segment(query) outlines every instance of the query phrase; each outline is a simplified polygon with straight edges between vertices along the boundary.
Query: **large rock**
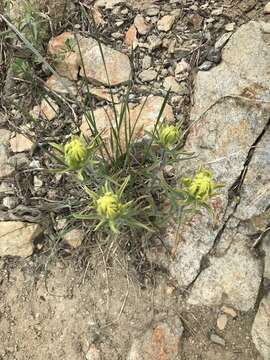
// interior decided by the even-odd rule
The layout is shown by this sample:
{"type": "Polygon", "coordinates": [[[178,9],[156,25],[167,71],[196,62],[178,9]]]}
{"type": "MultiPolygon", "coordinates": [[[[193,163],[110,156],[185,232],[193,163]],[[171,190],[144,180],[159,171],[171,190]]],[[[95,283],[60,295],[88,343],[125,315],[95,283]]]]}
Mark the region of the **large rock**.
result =
{"type": "Polygon", "coordinates": [[[252,327],[252,338],[255,345],[258,350],[265,360],[270,360],[270,293],[264,298],[262,299],[252,327]]]}
{"type": "Polygon", "coordinates": [[[146,331],[140,338],[134,340],[130,351],[126,360],[177,360],[179,357],[180,346],[180,342],[184,329],[182,324],[180,320],[176,317],[169,322],[160,322],[156,324],[151,328],[146,331]]]}
{"type": "Polygon", "coordinates": [[[42,233],[42,229],[40,225],[32,223],[26,223],[18,221],[2,221],[0,224],[0,256],[17,256],[26,257],[32,255],[33,251],[33,241],[42,233]]]}
{"type": "Polygon", "coordinates": [[[88,38],[80,36],[76,39],[72,33],[68,32],[64,32],[58,36],[51,39],[48,46],[48,53],[55,59],[54,63],[56,69],[60,75],[71,80],[76,80],[80,69],[80,75],[87,78],[90,81],[96,84],[109,85],[113,86],[128,82],[131,78],[131,65],[128,56],[112,48],[102,44],[100,49],[98,41],[92,38],[88,38]]]}
{"type": "Polygon", "coordinates": [[[114,49],[104,45],[101,45],[102,50],[105,62],[104,65],[103,59],[99,45],[97,41],[91,38],[81,38],[80,42],[81,60],[80,58],[81,66],[80,75],[87,78],[90,81],[97,84],[108,85],[113,86],[128,82],[131,78],[131,65],[128,56],[114,49]]]}
{"type": "Polygon", "coordinates": [[[258,259],[253,258],[247,246],[247,238],[239,234],[236,234],[231,246],[225,255],[221,257],[214,257],[210,258],[210,265],[206,270],[202,271],[194,284],[187,302],[192,305],[218,306],[224,303],[241,311],[247,311],[253,308],[256,302],[257,297],[261,281],[262,273],[261,264],[258,259]]]}
{"type": "MultiPolygon", "coordinates": [[[[179,167],[180,175],[193,173],[201,166],[211,170],[216,181],[225,184],[215,202],[214,207],[216,218],[210,219],[207,213],[195,217],[191,223],[184,226],[180,234],[180,239],[176,254],[175,261],[171,264],[172,271],[180,286],[187,286],[194,281],[200,269],[200,265],[204,256],[209,253],[214,244],[216,237],[231,213],[232,207],[228,207],[228,190],[236,183],[245,167],[249,152],[260,137],[265,129],[269,119],[270,102],[270,74],[268,70],[270,59],[270,48],[268,42],[270,35],[263,32],[264,27],[262,23],[250,22],[239,29],[230,39],[224,48],[222,56],[223,62],[210,71],[198,73],[195,85],[194,105],[191,115],[192,124],[186,144],[186,150],[194,153],[198,156],[189,162],[180,162],[179,167]]],[[[265,169],[269,166],[269,138],[266,133],[259,143],[250,165],[250,171],[247,175],[243,187],[243,207],[240,202],[238,214],[242,221],[263,211],[269,202],[269,187],[267,188],[269,181],[269,175],[265,169]],[[262,179],[256,181],[254,174],[257,170],[262,179]],[[249,200],[254,196],[253,202],[249,200]],[[263,199],[262,193],[266,194],[263,199]]]]}

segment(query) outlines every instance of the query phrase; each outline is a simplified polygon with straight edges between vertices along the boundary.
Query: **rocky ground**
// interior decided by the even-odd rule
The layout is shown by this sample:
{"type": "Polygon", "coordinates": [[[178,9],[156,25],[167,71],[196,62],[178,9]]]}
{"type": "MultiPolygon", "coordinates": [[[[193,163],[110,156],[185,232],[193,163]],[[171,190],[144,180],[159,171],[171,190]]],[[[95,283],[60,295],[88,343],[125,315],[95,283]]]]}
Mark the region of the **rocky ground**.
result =
{"type": "MultiPolygon", "coordinates": [[[[0,144],[0,300],[0,359],[11,360],[41,359],[86,360],[181,360],[270,360],[270,126],[270,72],[270,2],[251,0],[234,1],[224,0],[207,1],[183,0],[160,1],[104,0],[80,2],[85,12],[94,18],[101,38],[116,103],[120,102],[132,71],[135,85],[129,98],[131,118],[136,119],[146,95],[151,94],[142,111],[141,126],[147,128],[156,117],[168,88],[172,91],[164,114],[168,121],[182,121],[188,131],[185,149],[198,155],[187,163],[181,162],[175,171],[188,175],[202,165],[212,170],[216,180],[225,185],[219,195],[212,200],[215,216],[202,212],[183,225],[179,242],[175,242],[176,231],[172,225],[164,232],[162,242],[154,238],[133,254],[128,254],[120,247],[112,245],[106,253],[101,245],[93,244],[86,225],[74,228],[66,219],[78,196],[73,184],[61,175],[43,173],[50,160],[45,150],[47,142],[66,139],[70,132],[87,132],[85,116],[73,99],[83,100],[86,95],[85,84],[87,80],[101,131],[106,130],[111,109],[108,82],[101,63],[95,28],[89,23],[78,2],[52,1],[40,2],[40,11],[51,19],[40,51],[45,50],[47,63],[57,59],[54,64],[61,78],[49,73],[44,65],[37,65],[35,86],[27,80],[19,80],[12,71],[13,56],[28,57],[27,51],[21,54],[18,39],[2,42],[0,62],[1,73],[0,144]],[[66,39],[76,44],[75,31],[79,45],[66,49],[66,39]]],[[[21,3],[15,1],[12,9],[3,8],[4,17],[0,21],[0,28],[4,31],[7,18],[17,25],[22,14],[21,3]]]]}

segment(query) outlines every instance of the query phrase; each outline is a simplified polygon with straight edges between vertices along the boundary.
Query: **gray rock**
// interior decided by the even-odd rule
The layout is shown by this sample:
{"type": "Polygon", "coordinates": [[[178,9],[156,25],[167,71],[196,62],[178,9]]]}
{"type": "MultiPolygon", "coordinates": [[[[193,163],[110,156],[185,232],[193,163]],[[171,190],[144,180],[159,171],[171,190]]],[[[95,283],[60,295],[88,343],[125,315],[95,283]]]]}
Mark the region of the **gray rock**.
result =
{"type": "Polygon", "coordinates": [[[215,334],[211,334],[210,339],[213,343],[220,345],[224,347],[225,347],[225,340],[219,336],[215,334]]]}
{"type": "Polygon", "coordinates": [[[176,317],[169,319],[165,322],[160,322],[156,324],[145,332],[142,336],[134,340],[129,353],[126,360],[140,360],[142,359],[147,360],[160,359],[177,360],[179,355],[179,351],[181,338],[184,330],[183,326],[180,320],[176,317]]]}
{"type": "Polygon", "coordinates": [[[198,67],[200,71],[207,71],[211,69],[213,67],[214,63],[210,61],[206,61],[204,62],[198,67]]]}
{"type": "Polygon", "coordinates": [[[181,91],[181,85],[177,82],[173,76],[169,76],[164,79],[163,86],[167,91],[170,90],[175,93],[178,93],[178,95],[181,91]]]}
{"type": "Polygon", "coordinates": [[[26,223],[18,221],[2,221],[0,224],[0,256],[17,256],[26,257],[32,255],[34,244],[33,246],[33,241],[42,233],[42,229],[40,225],[31,223],[26,223]]]}
{"type": "Polygon", "coordinates": [[[12,209],[16,207],[19,203],[19,202],[18,198],[17,198],[13,196],[8,196],[4,198],[2,204],[3,202],[3,205],[9,209],[12,209]]]}
{"type": "Polygon", "coordinates": [[[251,161],[249,164],[245,178],[241,190],[241,200],[236,210],[235,216],[242,220],[246,220],[264,213],[269,206],[270,202],[270,163],[270,127],[268,129],[257,146],[254,153],[251,161]]]}
{"type": "Polygon", "coordinates": [[[215,46],[216,49],[220,49],[223,48],[228,41],[232,35],[232,33],[230,32],[226,33],[225,33],[216,41],[215,46]]]}
{"type": "Polygon", "coordinates": [[[155,80],[157,76],[157,72],[155,70],[149,69],[150,70],[146,70],[142,71],[139,75],[139,78],[144,82],[149,82],[155,80]]]}
{"type": "Polygon", "coordinates": [[[221,60],[221,54],[220,49],[215,47],[216,48],[211,48],[208,53],[207,56],[207,60],[212,62],[216,64],[219,64],[221,60]]]}
{"type": "Polygon", "coordinates": [[[142,69],[145,70],[150,68],[151,67],[152,59],[150,56],[146,55],[142,60],[142,69]]]}
{"type": "MultiPolygon", "coordinates": [[[[264,129],[269,119],[270,83],[270,75],[267,71],[270,61],[270,49],[261,30],[261,23],[250,22],[239,29],[230,39],[223,49],[223,62],[206,73],[198,72],[195,87],[194,105],[191,115],[192,124],[186,144],[186,150],[198,156],[187,163],[181,162],[178,169],[179,174],[192,174],[201,166],[211,170],[216,181],[224,184],[224,188],[219,191],[220,195],[214,198],[211,203],[215,213],[215,220],[210,218],[208,214],[203,212],[184,224],[181,231],[179,244],[175,252],[175,259],[170,266],[172,273],[176,278],[180,286],[187,286],[194,281],[200,270],[201,259],[211,250],[218,233],[231,210],[227,209],[228,201],[228,191],[233,185],[242,173],[249,151],[264,129]]],[[[265,169],[269,167],[268,142],[268,136],[266,132],[261,140],[263,147],[259,144],[250,164],[251,168],[250,175],[247,172],[237,216],[242,219],[246,219],[264,210],[268,199],[269,204],[269,190],[266,185],[270,178],[265,169]],[[262,181],[254,180],[256,170],[262,177],[262,181]],[[266,200],[258,195],[266,192],[266,200]],[[254,203],[249,203],[252,196],[254,203]],[[249,210],[245,213],[248,206],[249,210]]],[[[234,224],[229,228],[225,240],[225,234],[221,237],[222,252],[227,249],[227,243],[234,239],[237,234],[234,224]]],[[[253,295],[256,299],[255,289],[253,295]]]]}
{"type": "Polygon", "coordinates": [[[187,303],[194,305],[217,306],[225,302],[229,305],[241,311],[247,311],[253,308],[256,302],[257,297],[261,281],[262,274],[260,261],[252,257],[246,244],[247,239],[239,234],[234,239],[233,243],[225,255],[219,258],[215,257],[210,258],[210,266],[199,275],[192,289],[187,303]]]}
{"type": "Polygon", "coordinates": [[[264,298],[262,299],[252,327],[252,338],[255,345],[258,350],[265,360],[270,360],[270,320],[269,322],[270,316],[270,293],[264,298]]]}

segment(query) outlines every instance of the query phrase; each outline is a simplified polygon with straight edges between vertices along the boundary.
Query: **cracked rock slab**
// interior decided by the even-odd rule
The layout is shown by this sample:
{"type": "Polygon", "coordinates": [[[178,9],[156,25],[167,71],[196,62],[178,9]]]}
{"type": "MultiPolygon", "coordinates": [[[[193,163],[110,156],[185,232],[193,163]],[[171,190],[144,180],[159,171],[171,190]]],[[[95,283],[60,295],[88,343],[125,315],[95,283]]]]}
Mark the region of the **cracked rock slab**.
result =
{"type": "Polygon", "coordinates": [[[255,345],[257,349],[263,357],[266,360],[270,359],[270,293],[264,298],[262,299],[252,327],[252,338],[255,345]]]}
{"type": "MultiPolygon", "coordinates": [[[[251,21],[233,34],[223,49],[222,62],[208,72],[198,72],[195,85],[194,105],[191,115],[192,124],[185,147],[186,151],[196,154],[198,156],[188,162],[180,162],[178,170],[180,174],[186,176],[193,175],[200,166],[212,171],[215,181],[224,184],[224,188],[219,191],[220,195],[216,198],[217,204],[213,207],[218,221],[214,225],[214,219],[210,220],[207,213],[203,214],[192,222],[189,227],[185,227],[180,235],[179,246],[176,251],[176,259],[171,265],[172,272],[180,286],[186,287],[194,281],[200,270],[200,265],[203,257],[209,253],[215,241],[216,236],[226,223],[234,208],[229,206],[228,195],[229,190],[239,178],[243,171],[250,151],[265,129],[269,121],[270,105],[270,74],[267,70],[270,62],[270,51],[268,35],[263,33],[261,23],[251,21]]],[[[264,149],[258,144],[257,159],[244,184],[247,194],[243,193],[244,200],[243,204],[242,219],[249,214],[245,212],[251,195],[257,199],[256,206],[259,210],[256,212],[253,207],[252,213],[258,213],[264,209],[268,199],[258,198],[258,195],[265,191],[269,182],[266,170],[260,169],[260,173],[263,178],[262,184],[259,180],[254,187],[254,171],[258,171],[258,167],[264,164],[264,169],[269,167],[268,151],[265,139],[264,149]]]]}
{"type": "Polygon", "coordinates": [[[184,329],[182,324],[180,320],[175,316],[174,318],[166,322],[160,322],[156,324],[145,332],[140,338],[135,339],[131,347],[131,349],[127,357],[127,360],[176,360],[179,358],[180,344],[181,339],[184,329]]]}
{"type": "Polygon", "coordinates": [[[40,225],[32,223],[26,223],[18,221],[2,221],[0,224],[0,256],[14,256],[27,257],[33,254],[33,241],[42,233],[42,229],[40,225]]]}
{"type": "Polygon", "coordinates": [[[206,270],[202,271],[193,286],[188,301],[189,305],[208,306],[218,306],[224,303],[241,311],[248,311],[254,307],[257,297],[261,281],[262,273],[260,260],[254,258],[247,247],[247,238],[240,234],[236,234],[233,242],[225,255],[219,258],[215,257],[210,258],[210,265],[206,270]]]}

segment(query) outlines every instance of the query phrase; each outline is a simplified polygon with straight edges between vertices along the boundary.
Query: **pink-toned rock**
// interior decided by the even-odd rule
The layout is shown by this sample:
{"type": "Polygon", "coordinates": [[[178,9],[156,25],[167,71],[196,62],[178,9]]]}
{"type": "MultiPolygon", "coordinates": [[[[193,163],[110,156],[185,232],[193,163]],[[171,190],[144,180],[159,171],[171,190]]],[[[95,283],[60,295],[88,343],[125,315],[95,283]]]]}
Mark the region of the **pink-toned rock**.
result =
{"type": "Polygon", "coordinates": [[[101,45],[103,54],[105,59],[106,69],[105,67],[98,42],[91,38],[81,38],[79,42],[80,46],[81,54],[81,63],[80,76],[85,77],[90,81],[94,83],[108,86],[109,85],[113,86],[128,82],[131,77],[131,65],[128,56],[114,49],[104,45],[101,45]]]}
{"type": "Polygon", "coordinates": [[[97,98],[103,100],[105,100],[109,102],[119,103],[119,99],[118,95],[113,93],[113,99],[112,101],[112,96],[110,90],[105,88],[101,88],[93,87],[94,88],[89,88],[89,93],[93,95],[97,98]]]}
{"type": "Polygon", "coordinates": [[[46,82],[46,85],[49,90],[54,91],[61,94],[70,94],[74,95],[76,94],[76,90],[75,86],[73,82],[63,77],[60,77],[53,75],[49,77],[46,82]]]}
{"type": "Polygon", "coordinates": [[[41,117],[45,119],[50,121],[54,119],[57,115],[59,111],[59,107],[56,102],[52,99],[48,97],[42,100],[41,104],[36,106],[30,111],[30,115],[36,120],[41,117]]]}
{"type": "Polygon", "coordinates": [[[127,32],[125,36],[125,40],[124,41],[128,48],[134,49],[136,48],[138,44],[137,35],[137,30],[135,26],[136,25],[131,25],[127,32]]]}
{"type": "Polygon", "coordinates": [[[21,152],[28,151],[32,148],[33,144],[32,141],[31,141],[23,135],[21,134],[17,134],[15,137],[10,140],[10,145],[13,152],[16,153],[21,152]]]}
{"type": "Polygon", "coordinates": [[[80,62],[80,58],[78,52],[79,51],[75,51],[77,47],[76,45],[76,41],[73,34],[69,32],[65,32],[60,35],[51,39],[48,45],[48,54],[53,57],[54,66],[58,73],[62,76],[67,78],[71,80],[77,80],[78,76],[80,62]]]}
{"type": "Polygon", "coordinates": [[[148,34],[151,29],[152,25],[146,22],[145,18],[140,14],[136,15],[136,16],[134,20],[134,24],[137,29],[139,34],[144,35],[148,34]]]}
{"type": "Polygon", "coordinates": [[[73,229],[65,234],[63,238],[72,248],[76,248],[80,246],[81,246],[82,243],[84,239],[84,234],[82,230],[78,229],[73,229]]]}

